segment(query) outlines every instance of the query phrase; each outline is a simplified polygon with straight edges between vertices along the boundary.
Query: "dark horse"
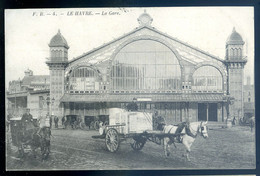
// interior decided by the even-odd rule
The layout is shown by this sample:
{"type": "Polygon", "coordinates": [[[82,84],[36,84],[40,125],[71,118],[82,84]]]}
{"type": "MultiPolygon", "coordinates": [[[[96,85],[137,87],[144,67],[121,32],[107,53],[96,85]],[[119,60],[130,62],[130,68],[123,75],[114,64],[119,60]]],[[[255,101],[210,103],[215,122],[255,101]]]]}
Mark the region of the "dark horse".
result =
{"type": "Polygon", "coordinates": [[[40,133],[36,133],[39,129],[39,127],[35,127],[35,123],[34,125],[31,123],[26,123],[25,126],[22,126],[22,133],[18,133],[17,136],[17,145],[19,152],[20,156],[23,157],[24,155],[24,146],[30,146],[30,147],[35,158],[36,158],[36,151],[34,151],[38,148],[40,148],[41,152],[41,155],[42,159],[46,159],[48,156],[50,152],[50,141],[51,131],[49,127],[46,127],[41,130],[40,133]]]}

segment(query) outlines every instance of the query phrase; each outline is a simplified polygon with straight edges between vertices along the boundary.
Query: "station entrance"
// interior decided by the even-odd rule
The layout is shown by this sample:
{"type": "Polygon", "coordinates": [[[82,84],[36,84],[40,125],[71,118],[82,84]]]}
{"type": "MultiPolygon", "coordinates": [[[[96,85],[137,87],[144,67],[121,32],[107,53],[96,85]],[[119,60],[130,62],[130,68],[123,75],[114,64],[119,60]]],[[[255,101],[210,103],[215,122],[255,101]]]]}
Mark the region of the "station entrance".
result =
{"type": "Polygon", "coordinates": [[[198,121],[216,121],[218,120],[217,113],[217,103],[199,103],[198,106],[198,121]]]}

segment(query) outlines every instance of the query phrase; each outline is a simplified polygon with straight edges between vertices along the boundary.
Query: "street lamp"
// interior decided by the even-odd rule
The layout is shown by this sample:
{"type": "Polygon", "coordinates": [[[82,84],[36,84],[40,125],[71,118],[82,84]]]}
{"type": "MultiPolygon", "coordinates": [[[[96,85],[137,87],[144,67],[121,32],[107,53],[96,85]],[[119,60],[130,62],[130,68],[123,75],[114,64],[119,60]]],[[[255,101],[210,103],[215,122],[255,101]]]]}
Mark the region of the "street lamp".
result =
{"type": "Polygon", "coordinates": [[[55,100],[54,97],[51,99],[50,98],[50,94],[49,95],[48,93],[45,101],[43,97],[43,102],[46,102],[47,106],[47,111],[49,115],[50,113],[50,103],[52,105],[53,104],[55,100]]]}
{"type": "Polygon", "coordinates": [[[232,98],[229,94],[224,98],[227,102],[226,104],[227,116],[227,125],[229,128],[232,124],[232,121],[230,115],[230,105],[233,105],[235,100],[233,96],[232,98]]]}

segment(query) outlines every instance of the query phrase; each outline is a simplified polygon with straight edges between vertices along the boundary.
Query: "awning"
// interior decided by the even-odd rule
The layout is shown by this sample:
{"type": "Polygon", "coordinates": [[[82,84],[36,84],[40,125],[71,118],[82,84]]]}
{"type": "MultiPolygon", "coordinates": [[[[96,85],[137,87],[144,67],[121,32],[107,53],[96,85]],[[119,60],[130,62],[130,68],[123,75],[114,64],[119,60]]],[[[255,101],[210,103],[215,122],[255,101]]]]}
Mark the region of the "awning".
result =
{"type": "Polygon", "coordinates": [[[203,93],[205,94],[200,93],[200,94],[196,93],[196,94],[148,94],[128,94],[130,95],[123,94],[125,95],[119,94],[64,94],[62,98],[61,97],[60,102],[130,102],[135,98],[143,100],[147,100],[147,102],[226,102],[225,95],[221,94],[213,93],[203,93]]]}

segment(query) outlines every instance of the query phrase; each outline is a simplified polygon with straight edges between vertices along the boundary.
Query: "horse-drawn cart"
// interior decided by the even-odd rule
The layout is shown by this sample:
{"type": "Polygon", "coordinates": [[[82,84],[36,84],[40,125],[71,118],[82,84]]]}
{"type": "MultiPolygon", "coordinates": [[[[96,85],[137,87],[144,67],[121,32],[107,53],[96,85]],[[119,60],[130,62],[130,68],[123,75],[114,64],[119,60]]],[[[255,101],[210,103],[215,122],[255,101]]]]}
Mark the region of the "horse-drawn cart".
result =
{"type": "Polygon", "coordinates": [[[39,134],[37,133],[39,129],[37,121],[37,117],[36,120],[34,117],[33,122],[33,123],[26,121],[22,124],[21,117],[15,117],[10,119],[10,131],[11,133],[12,145],[17,147],[19,155],[19,157],[23,157],[25,153],[25,149],[27,148],[33,152],[34,157],[36,157],[35,149],[39,148],[41,149],[41,153],[42,159],[46,159],[48,156],[50,152],[50,135],[51,133],[49,128],[46,128],[42,130],[39,134]]]}
{"type": "Polygon", "coordinates": [[[161,141],[164,137],[169,136],[169,134],[166,134],[161,131],[157,130],[153,130],[153,124],[152,113],[140,112],[128,112],[122,109],[112,108],[110,110],[109,121],[109,125],[102,126],[99,130],[100,136],[91,136],[94,138],[98,138],[105,139],[106,148],[111,152],[116,152],[119,148],[121,142],[129,139],[133,139],[130,144],[133,150],[137,151],[142,149],[147,141],[150,141],[160,145],[161,141]]]}
{"type": "Polygon", "coordinates": [[[130,140],[130,144],[133,150],[137,151],[142,149],[147,141],[150,141],[159,145],[163,143],[165,156],[168,157],[170,154],[169,148],[170,144],[174,144],[176,148],[175,143],[181,143],[185,146],[186,150],[186,156],[188,160],[190,160],[189,155],[191,146],[198,134],[206,139],[208,137],[207,128],[206,126],[207,122],[193,122],[189,123],[185,122],[182,122],[177,125],[167,125],[164,123],[160,123],[157,129],[153,131],[153,119],[151,113],[141,112],[127,112],[122,109],[112,108],[114,109],[110,109],[109,116],[109,125],[103,126],[99,129],[100,136],[91,136],[94,138],[101,138],[105,139],[105,143],[107,150],[111,152],[115,152],[119,149],[121,141],[130,140]]]}

